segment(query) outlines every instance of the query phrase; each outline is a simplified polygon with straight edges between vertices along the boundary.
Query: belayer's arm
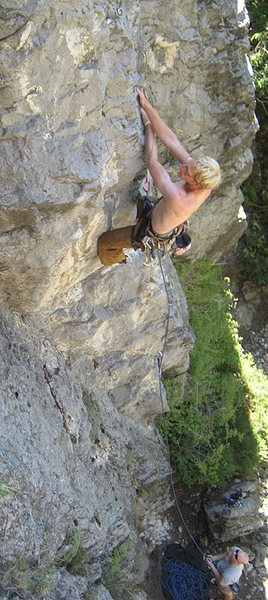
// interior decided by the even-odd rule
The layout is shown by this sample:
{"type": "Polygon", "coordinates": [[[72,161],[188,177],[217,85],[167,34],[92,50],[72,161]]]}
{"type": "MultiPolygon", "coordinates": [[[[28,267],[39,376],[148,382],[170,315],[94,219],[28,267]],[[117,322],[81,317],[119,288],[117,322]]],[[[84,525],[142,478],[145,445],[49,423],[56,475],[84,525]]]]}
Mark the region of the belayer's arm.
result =
{"type": "Polygon", "coordinates": [[[208,565],[212,572],[215,578],[217,583],[219,583],[221,579],[221,576],[219,572],[211,560],[207,558],[206,560],[206,564],[208,565]]]}
{"type": "Polygon", "coordinates": [[[182,164],[187,163],[188,159],[191,158],[188,152],[184,148],[176,136],[168,126],[164,122],[153,108],[139,88],[137,91],[139,96],[140,102],[141,107],[145,110],[152,124],[154,131],[160,140],[170,151],[177,160],[182,164]]]}
{"type": "Polygon", "coordinates": [[[225,553],[221,553],[217,555],[210,556],[211,559],[214,560],[219,560],[224,558],[228,556],[228,552],[223,552],[225,553]]]}

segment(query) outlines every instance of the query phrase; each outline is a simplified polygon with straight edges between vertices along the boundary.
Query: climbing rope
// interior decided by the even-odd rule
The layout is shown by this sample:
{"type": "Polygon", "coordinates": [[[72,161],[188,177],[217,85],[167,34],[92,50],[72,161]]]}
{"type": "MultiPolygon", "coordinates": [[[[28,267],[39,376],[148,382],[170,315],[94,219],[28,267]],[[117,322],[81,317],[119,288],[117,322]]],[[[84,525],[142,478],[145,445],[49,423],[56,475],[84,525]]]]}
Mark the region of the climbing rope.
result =
{"type": "MultiPolygon", "coordinates": [[[[169,600],[209,600],[210,580],[208,574],[181,560],[173,560],[165,558],[164,553],[162,555],[162,573],[165,577],[165,581],[160,579],[163,591],[167,592],[169,600]]],[[[182,522],[191,539],[198,551],[204,559],[205,555],[192,534],[184,518],[176,495],[168,436],[166,420],[164,410],[161,381],[163,356],[166,348],[170,317],[170,308],[171,304],[166,280],[162,263],[162,257],[164,253],[158,245],[155,247],[153,240],[148,236],[142,240],[145,247],[146,258],[144,264],[145,266],[154,263],[158,260],[164,285],[168,306],[164,339],[162,351],[159,352],[158,361],[159,388],[161,404],[162,417],[164,424],[165,438],[168,458],[171,486],[175,504],[182,522]]],[[[145,202],[151,207],[150,192],[151,184],[149,171],[148,168],[145,183],[142,190],[147,193],[145,202]]],[[[169,242],[172,244],[173,240],[169,242]]]]}
{"type": "MultiPolygon", "coordinates": [[[[167,592],[169,600],[209,600],[210,578],[208,574],[183,561],[167,559],[162,554],[162,578],[160,580],[163,590],[167,592]],[[163,582],[163,574],[166,578],[163,582]]],[[[196,541],[184,519],[176,494],[171,459],[170,447],[168,437],[167,427],[163,403],[161,375],[162,377],[162,363],[167,341],[170,317],[170,308],[171,304],[166,280],[163,268],[162,261],[161,251],[157,250],[157,254],[167,299],[168,308],[167,313],[165,332],[162,352],[159,352],[158,363],[159,383],[162,417],[164,424],[165,437],[169,466],[169,472],[173,496],[175,504],[182,522],[192,541],[200,554],[205,558],[205,554],[196,541]]]]}
{"type": "MultiPolygon", "coordinates": [[[[145,255],[144,266],[149,266],[156,263],[157,258],[156,256],[154,242],[150,236],[146,235],[142,240],[144,247],[145,255]]],[[[147,169],[145,181],[143,187],[143,191],[145,192],[146,196],[144,203],[144,208],[142,209],[146,211],[147,205],[151,211],[153,206],[150,198],[151,186],[151,177],[149,169],[147,169]]]]}
{"type": "Polygon", "coordinates": [[[179,513],[182,522],[185,528],[196,547],[203,557],[205,559],[205,553],[201,549],[195,539],[186,523],[179,505],[176,494],[171,459],[170,447],[168,437],[167,427],[163,404],[162,387],[161,376],[162,378],[162,363],[167,341],[167,337],[168,333],[170,317],[170,305],[171,305],[166,281],[163,268],[161,255],[161,251],[157,250],[157,254],[160,267],[165,290],[167,298],[167,302],[168,308],[167,313],[165,333],[163,347],[162,352],[159,353],[158,362],[159,382],[159,386],[161,405],[162,416],[164,424],[165,438],[167,450],[169,465],[169,471],[171,483],[172,491],[176,507],[179,513]]]}
{"type": "Polygon", "coordinates": [[[174,561],[169,559],[163,559],[162,571],[165,575],[165,581],[161,581],[164,590],[171,596],[172,600],[208,600],[209,597],[210,581],[207,574],[203,572],[191,565],[181,560],[174,561]]]}
{"type": "MultiPolygon", "coordinates": [[[[169,444],[166,420],[164,411],[162,391],[162,384],[161,380],[162,374],[162,363],[164,354],[166,347],[170,318],[170,308],[171,304],[169,296],[167,284],[162,263],[162,251],[158,248],[153,248],[157,255],[166,294],[168,307],[167,314],[165,332],[162,352],[159,352],[158,362],[159,384],[162,416],[164,425],[166,443],[169,465],[169,469],[172,491],[176,507],[179,513],[182,522],[185,528],[196,547],[203,557],[204,559],[206,554],[203,552],[193,536],[185,521],[176,496],[171,459],[170,447],[169,444]]],[[[151,185],[151,178],[149,169],[147,169],[146,177],[143,189],[146,194],[146,202],[151,203],[150,197],[151,185]]]]}

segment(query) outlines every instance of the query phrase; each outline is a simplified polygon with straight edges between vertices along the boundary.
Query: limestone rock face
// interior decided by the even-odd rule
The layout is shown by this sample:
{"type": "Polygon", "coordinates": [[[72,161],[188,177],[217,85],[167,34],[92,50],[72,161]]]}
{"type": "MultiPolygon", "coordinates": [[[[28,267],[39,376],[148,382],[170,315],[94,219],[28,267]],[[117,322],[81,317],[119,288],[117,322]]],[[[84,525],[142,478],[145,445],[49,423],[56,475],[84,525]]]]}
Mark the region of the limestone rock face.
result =
{"type": "Polygon", "coordinates": [[[117,409],[136,420],[162,413],[159,394],[159,358],[162,351],[167,327],[168,333],[162,366],[166,374],[177,374],[185,372],[189,365],[189,351],[192,347],[194,338],[188,323],[188,313],[185,299],[174,268],[168,256],[161,260],[167,291],[165,287],[159,264],[148,267],[143,266],[144,258],[143,254],[129,253],[128,263],[108,269],[104,267],[97,271],[70,291],[69,302],[63,297],[50,317],[51,323],[50,335],[67,360],[73,364],[78,381],[89,388],[94,384],[99,385],[106,391],[117,409]],[[75,306],[72,300],[76,297],[75,306]]]}
{"type": "MultiPolygon", "coordinates": [[[[192,258],[209,255],[217,258],[234,246],[246,223],[237,217],[242,200],[239,187],[250,171],[252,162],[250,147],[255,130],[254,117],[254,91],[247,59],[245,53],[248,49],[247,29],[248,19],[243,2],[236,4],[227,0],[218,5],[192,2],[129,0],[117,1],[52,0],[13,2],[1,2],[0,20],[1,76],[0,99],[1,108],[0,151],[1,188],[0,243],[2,284],[1,299],[18,311],[27,312],[50,306],[53,301],[100,267],[96,252],[97,237],[110,227],[133,222],[138,181],[143,169],[143,137],[135,91],[137,84],[145,86],[149,99],[178,135],[193,156],[204,151],[219,160],[223,171],[223,183],[206,204],[190,221],[193,244],[192,258]]],[[[170,157],[160,148],[162,161],[168,166],[170,157]]],[[[175,168],[170,164],[171,175],[175,168]]]]}
{"type": "MultiPolygon", "coordinates": [[[[136,97],[136,86],[144,87],[149,99],[193,156],[203,151],[219,160],[223,173],[223,184],[189,222],[193,248],[190,259],[205,255],[217,259],[234,247],[245,226],[239,187],[250,171],[252,161],[250,147],[256,128],[254,117],[254,91],[246,54],[248,18],[243,3],[158,0],[2,0],[0,10],[0,269],[1,426],[0,521],[2,548],[1,562],[18,566],[18,553],[33,569],[33,578],[40,583],[42,560],[48,549],[53,562],[48,565],[51,599],[68,596],[68,600],[80,600],[85,595],[100,600],[113,598],[106,585],[96,585],[106,574],[114,549],[128,541],[125,565],[135,584],[142,582],[152,548],[166,538],[169,525],[164,513],[171,502],[167,493],[168,464],[164,447],[152,423],[154,416],[167,408],[164,391],[160,403],[159,368],[164,346],[163,372],[171,375],[186,372],[194,337],[189,326],[186,301],[170,257],[146,269],[142,253],[129,251],[127,264],[103,268],[96,253],[98,235],[110,228],[134,223],[139,186],[145,173],[143,149],[144,139],[136,97]],[[67,558],[77,543],[86,553],[85,573],[76,577],[67,571],[67,558]]],[[[159,146],[159,157],[172,177],[176,177],[175,163],[163,147],[159,146]]],[[[134,600],[140,600],[142,592],[132,593],[134,600]]]]}
{"type": "MultiPolygon", "coordinates": [[[[48,553],[50,564],[45,566],[51,573],[54,588],[69,588],[70,598],[79,599],[80,593],[106,573],[102,557],[113,553],[114,548],[128,540],[128,569],[135,572],[134,579],[142,581],[146,569],[148,552],[166,536],[169,525],[164,521],[144,533],[145,542],[138,534],[145,529],[143,520],[148,518],[148,508],[152,523],[156,522],[170,505],[167,489],[168,466],[161,441],[152,427],[139,425],[119,414],[113,406],[106,393],[93,387],[89,390],[75,384],[71,367],[67,367],[61,356],[46,339],[36,335],[36,330],[25,325],[19,317],[13,318],[7,313],[1,315],[0,347],[1,351],[1,401],[1,489],[8,492],[0,501],[0,520],[3,558],[6,564],[14,565],[19,555],[24,556],[26,566],[48,553]],[[79,538],[79,546],[86,551],[86,579],[78,583],[76,595],[72,592],[73,580],[65,571],[54,572],[53,564],[65,565],[69,551],[68,540],[70,534],[79,538]],[[154,503],[138,511],[139,499],[148,487],[151,491],[156,486],[154,503]]],[[[3,582],[10,582],[6,571],[3,582]]]]}

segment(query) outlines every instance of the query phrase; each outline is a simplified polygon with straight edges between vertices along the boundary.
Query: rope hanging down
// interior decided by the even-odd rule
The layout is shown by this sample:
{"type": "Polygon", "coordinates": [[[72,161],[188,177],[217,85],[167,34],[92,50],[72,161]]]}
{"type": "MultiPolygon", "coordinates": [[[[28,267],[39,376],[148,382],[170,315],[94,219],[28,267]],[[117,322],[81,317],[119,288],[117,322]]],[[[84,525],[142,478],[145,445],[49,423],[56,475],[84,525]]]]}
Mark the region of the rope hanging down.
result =
{"type": "Polygon", "coordinates": [[[170,316],[170,300],[166,281],[163,269],[162,261],[161,256],[161,251],[157,250],[158,259],[160,267],[164,285],[167,298],[168,309],[167,313],[166,326],[163,347],[162,352],[159,353],[160,355],[158,359],[159,383],[160,396],[161,404],[162,416],[164,424],[165,436],[169,465],[169,471],[171,483],[172,491],[176,507],[179,513],[182,522],[185,528],[196,547],[203,557],[205,557],[205,553],[203,552],[193,536],[185,521],[176,496],[171,459],[170,449],[168,437],[167,427],[163,403],[161,378],[162,374],[162,366],[163,356],[165,351],[169,326],[170,316]]]}
{"type": "MultiPolygon", "coordinates": [[[[165,550],[162,554],[162,573],[163,577],[160,581],[162,586],[163,593],[168,600],[208,600],[210,587],[210,578],[208,574],[188,563],[183,560],[171,560],[165,557],[165,550]]],[[[146,258],[145,265],[150,264],[155,256],[156,251],[164,285],[167,301],[167,313],[165,333],[162,352],[159,352],[158,363],[159,387],[162,415],[164,426],[165,435],[169,466],[169,472],[175,505],[178,511],[181,520],[184,526],[197,550],[202,555],[203,560],[206,556],[196,541],[185,521],[176,496],[171,459],[166,420],[164,410],[162,392],[162,382],[161,382],[163,358],[167,342],[170,318],[170,299],[162,263],[163,252],[160,248],[150,244],[148,248],[148,262],[146,258]]],[[[151,186],[150,174],[148,168],[143,190],[146,194],[145,204],[151,206],[150,194],[151,186]]]]}

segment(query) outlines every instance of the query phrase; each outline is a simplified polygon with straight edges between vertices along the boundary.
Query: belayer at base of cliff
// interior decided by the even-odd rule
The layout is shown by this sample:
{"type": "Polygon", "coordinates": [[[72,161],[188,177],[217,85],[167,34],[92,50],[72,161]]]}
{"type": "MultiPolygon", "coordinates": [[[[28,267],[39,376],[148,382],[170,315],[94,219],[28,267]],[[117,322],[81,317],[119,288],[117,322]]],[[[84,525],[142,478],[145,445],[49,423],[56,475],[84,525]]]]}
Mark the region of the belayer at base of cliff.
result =
{"type": "Polygon", "coordinates": [[[127,261],[123,249],[131,248],[144,250],[146,238],[150,238],[154,247],[164,250],[174,240],[172,251],[177,255],[183,254],[189,245],[178,247],[175,240],[183,231],[184,222],[205,202],[212,190],[220,184],[221,179],[219,163],[209,156],[201,156],[192,158],[184,148],[176,136],[160,117],[148,101],[143,93],[138,89],[142,120],[145,128],[145,152],[146,164],[155,185],[163,196],[156,204],[150,206],[146,201],[143,209],[138,211],[136,224],[112,230],[102,234],[98,240],[98,255],[102,263],[107,266],[127,261]],[[167,171],[159,162],[155,135],[180,163],[178,174],[180,181],[176,183],[172,181],[167,171]]]}

